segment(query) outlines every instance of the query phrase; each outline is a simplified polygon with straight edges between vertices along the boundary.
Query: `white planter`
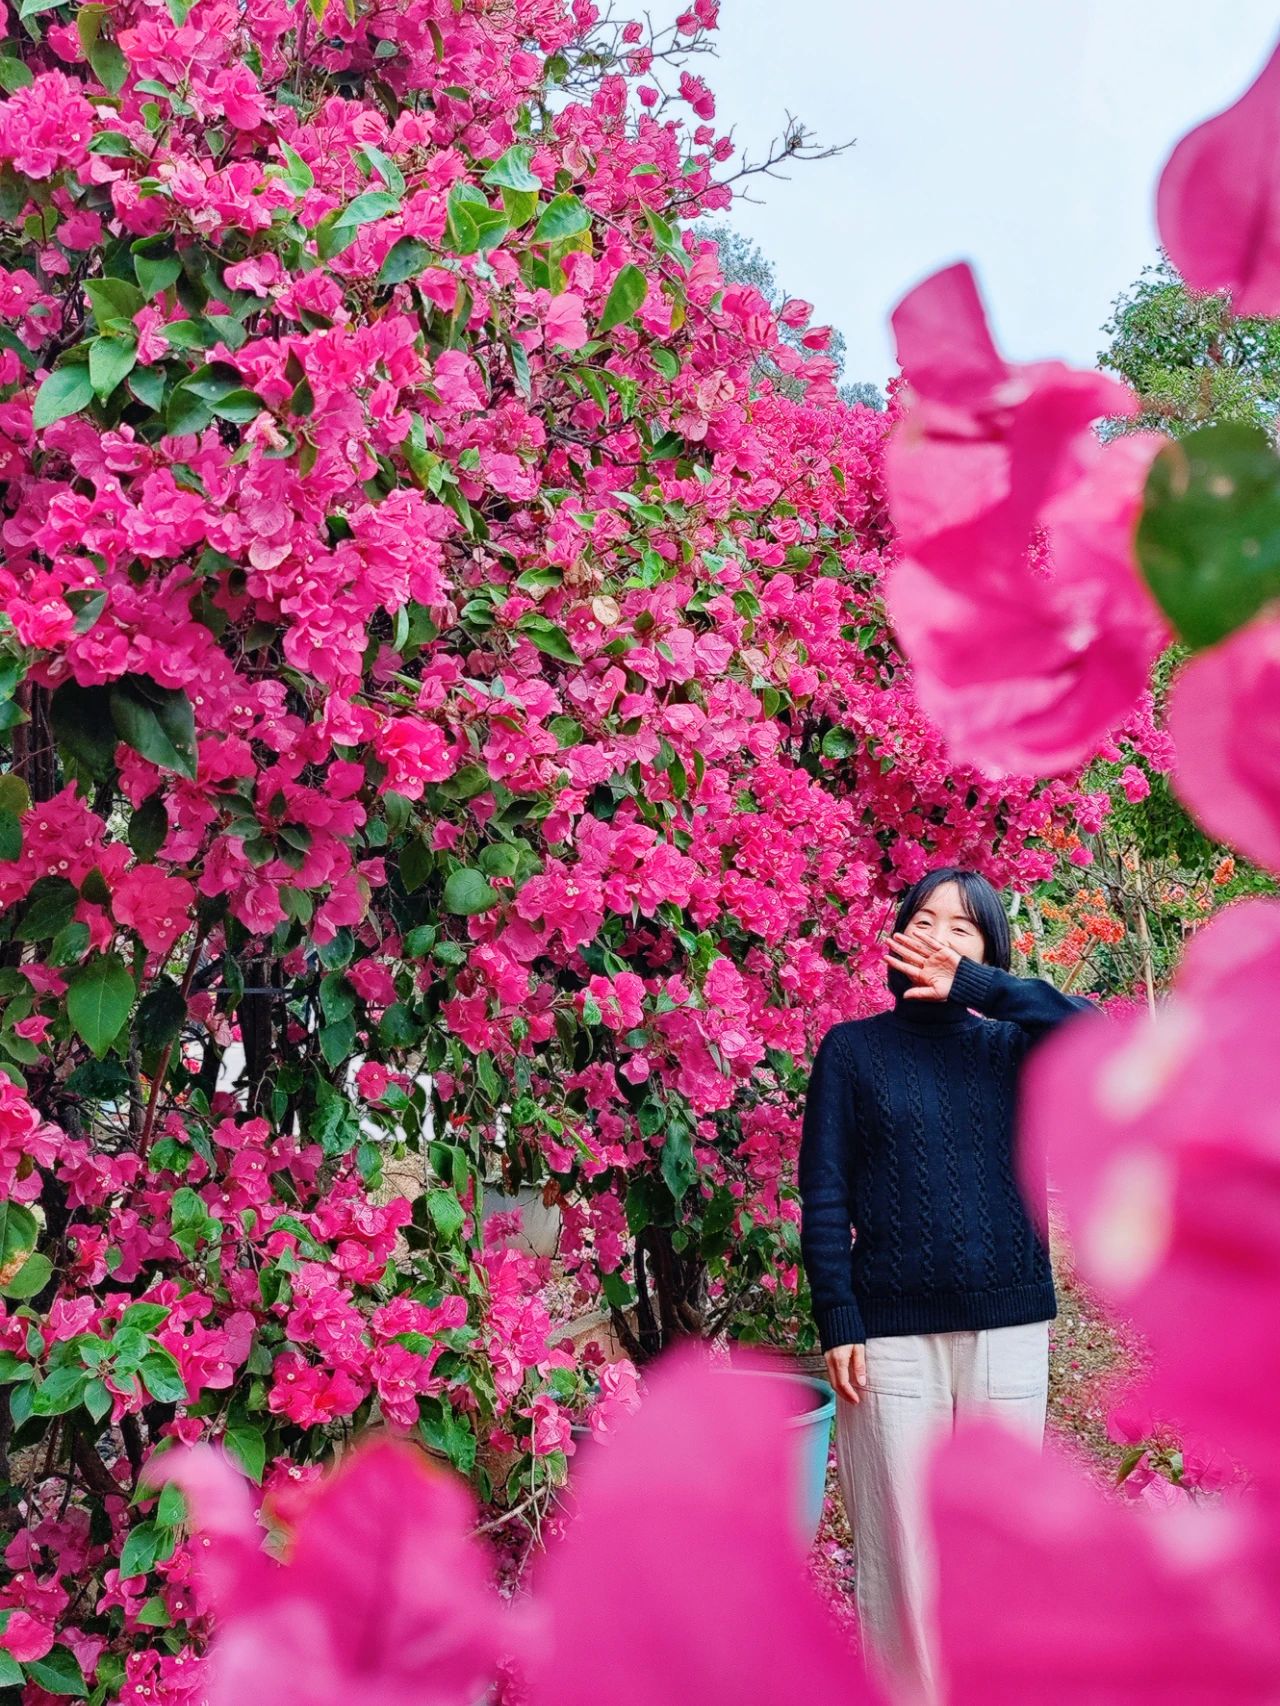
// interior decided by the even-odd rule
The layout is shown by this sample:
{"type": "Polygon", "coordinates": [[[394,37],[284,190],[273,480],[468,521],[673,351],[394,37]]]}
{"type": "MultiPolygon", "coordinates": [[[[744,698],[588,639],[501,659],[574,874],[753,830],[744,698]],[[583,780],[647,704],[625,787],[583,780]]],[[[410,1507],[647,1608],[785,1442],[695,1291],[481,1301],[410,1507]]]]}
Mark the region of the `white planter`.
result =
{"type": "Polygon", "coordinates": [[[521,1233],[512,1241],[535,1256],[554,1256],[558,1247],[562,1222],[559,1205],[543,1205],[541,1187],[524,1186],[511,1196],[494,1187],[484,1189],[481,1212],[484,1220],[497,1213],[509,1213],[517,1209],[521,1216],[521,1233]]]}

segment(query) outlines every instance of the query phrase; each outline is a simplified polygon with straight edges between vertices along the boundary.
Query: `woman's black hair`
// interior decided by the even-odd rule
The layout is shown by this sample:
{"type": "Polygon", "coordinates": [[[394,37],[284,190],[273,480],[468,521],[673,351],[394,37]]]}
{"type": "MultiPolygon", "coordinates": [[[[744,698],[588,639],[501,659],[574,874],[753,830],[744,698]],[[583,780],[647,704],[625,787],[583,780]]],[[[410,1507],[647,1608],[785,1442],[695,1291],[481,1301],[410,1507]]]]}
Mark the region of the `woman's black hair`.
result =
{"type": "MultiPolygon", "coordinates": [[[[898,906],[893,929],[901,932],[935,889],[945,883],[954,883],[958,889],[963,912],[978,929],[983,938],[985,963],[1009,970],[1011,963],[1011,937],[1007,914],[999,893],[987,879],[977,872],[957,867],[943,867],[925,874],[904,893],[898,906]]],[[[887,981],[895,997],[902,996],[912,981],[894,966],[887,967],[887,981]]]]}

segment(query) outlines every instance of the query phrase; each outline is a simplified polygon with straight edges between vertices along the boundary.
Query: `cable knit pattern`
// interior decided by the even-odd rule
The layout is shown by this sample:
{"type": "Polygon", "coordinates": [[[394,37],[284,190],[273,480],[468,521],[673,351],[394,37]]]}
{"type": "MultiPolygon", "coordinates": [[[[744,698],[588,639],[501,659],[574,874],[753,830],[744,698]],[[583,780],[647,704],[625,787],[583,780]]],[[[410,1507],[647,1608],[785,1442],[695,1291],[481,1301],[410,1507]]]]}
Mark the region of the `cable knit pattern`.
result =
{"type": "MultiPolygon", "coordinates": [[[[994,1286],[998,1262],[997,1244],[991,1213],[986,1172],[981,1155],[974,1151],[974,1204],[982,1250],[981,1270],[984,1286],[994,1286]]],[[[982,1128],[982,1096],[977,1041],[973,1030],[965,1030],[962,1043],[963,1068],[970,1135],[982,1128]]]]}
{"type": "Polygon", "coordinates": [[[1077,1012],[1096,1012],[1086,999],[1061,993],[1048,983],[964,959],[945,1002],[900,997],[894,1008],[873,1018],[836,1024],[821,1040],[808,1083],[799,1160],[802,1254],[822,1349],[879,1335],[972,1330],[1054,1318],[1058,1310],[1047,1249],[1019,1192],[1013,1165],[1013,1120],[1019,1072],[1030,1048],[1077,1012]]]}
{"type": "Polygon", "coordinates": [[[959,1145],[952,1106],[944,1044],[935,1042],[933,1059],[934,1079],[938,1094],[939,1134],[944,1159],[951,1238],[951,1259],[953,1268],[965,1285],[972,1283],[964,1227],[963,1199],[961,1194],[959,1145]]]}

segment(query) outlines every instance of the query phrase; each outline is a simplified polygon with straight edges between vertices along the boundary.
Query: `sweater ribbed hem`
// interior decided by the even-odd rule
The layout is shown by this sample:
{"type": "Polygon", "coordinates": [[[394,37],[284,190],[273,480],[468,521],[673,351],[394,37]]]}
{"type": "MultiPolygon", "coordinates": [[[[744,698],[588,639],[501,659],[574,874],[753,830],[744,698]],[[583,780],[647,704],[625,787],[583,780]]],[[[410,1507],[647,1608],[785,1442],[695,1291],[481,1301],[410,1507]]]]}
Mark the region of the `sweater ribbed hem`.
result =
{"type": "Polygon", "coordinates": [[[816,1321],[819,1331],[820,1346],[823,1352],[837,1346],[864,1342],[866,1335],[857,1304],[848,1304],[836,1306],[816,1312],[816,1321]]]}
{"type": "Polygon", "coordinates": [[[992,968],[983,962],[976,962],[963,956],[954,973],[949,999],[967,1009],[974,1008],[982,1010],[990,1000],[993,983],[992,968]]]}
{"type": "Polygon", "coordinates": [[[859,1295],[858,1301],[866,1336],[978,1330],[1056,1318],[1058,1305],[1052,1280],[991,1289],[884,1296],[859,1295]]]}

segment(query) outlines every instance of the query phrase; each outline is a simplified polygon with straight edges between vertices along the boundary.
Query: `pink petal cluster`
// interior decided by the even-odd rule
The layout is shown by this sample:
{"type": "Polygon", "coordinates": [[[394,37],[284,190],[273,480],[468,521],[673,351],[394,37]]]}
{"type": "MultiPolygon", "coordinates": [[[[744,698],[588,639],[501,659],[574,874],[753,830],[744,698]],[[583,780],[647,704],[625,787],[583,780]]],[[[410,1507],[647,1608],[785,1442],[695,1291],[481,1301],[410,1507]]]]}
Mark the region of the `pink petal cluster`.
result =
{"type": "Polygon", "coordinates": [[[1159,185],[1156,210],[1162,244],[1188,285],[1198,293],[1230,292],[1233,312],[1244,317],[1280,315],[1280,143],[1275,126],[1275,107],[1280,95],[1280,51],[1277,47],[1254,82],[1237,101],[1184,136],[1168,158],[1159,185]]]}
{"type": "Polygon", "coordinates": [[[913,666],[921,703],[958,757],[993,773],[1053,775],[1085,760],[1138,702],[1166,629],[1133,564],[1132,541],[1145,471],[1160,441],[1152,435],[1131,435],[1103,448],[1090,430],[1098,416],[1133,413],[1135,400],[1118,382],[1054,362],[1012,365],[1001,359],[991,339],[971,271],[959,264],[935,275],[906,296],[892,316],[903,374],[902,414],[886,451],[886,483],[901,556],[889,582],[889,608],[913,666]]]}

